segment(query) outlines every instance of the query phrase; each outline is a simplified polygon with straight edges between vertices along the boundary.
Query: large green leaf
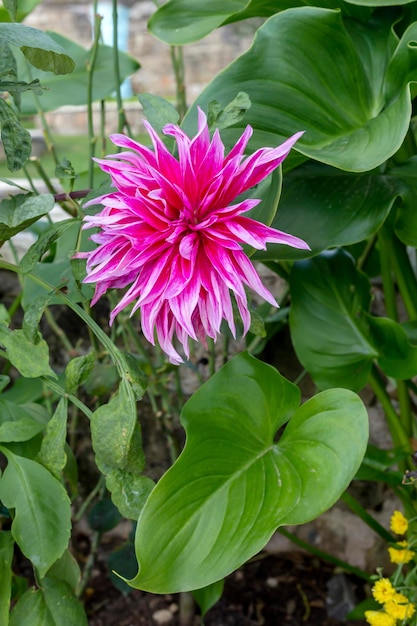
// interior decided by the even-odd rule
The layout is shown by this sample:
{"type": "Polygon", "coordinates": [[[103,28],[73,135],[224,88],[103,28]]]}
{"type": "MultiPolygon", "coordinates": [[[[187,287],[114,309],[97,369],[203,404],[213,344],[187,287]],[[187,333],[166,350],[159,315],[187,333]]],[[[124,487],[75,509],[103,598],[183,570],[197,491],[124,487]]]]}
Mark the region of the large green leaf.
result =
{"type": "Polygon", "coordinates": [[[309,244],[311,251],[301,250],[278,244],[269,244],[267,251],[256,252],[255,258],[262,260],[308,258],[326,249],[356,243],[367,238],[378,230],[386,218],[399,194],[398,185],[389,177],[376,174],[370,175],[346,174],[329,167],[311,162],[284,176],[284,184],[278,210],[271,226],[298,236],[309,244]]]}
{"type": "Polygon", "coordinates": [[[149,28],[153,35],[168,43],[181,45],[199,40],[220,26],[230,16],[243,10],[250,4],[250,0],[212,0],[208,3],[200,0],[171,0],[161,6],[151,18],[149,22],[149,28]]]}
{"type": "Polygon", "coordinates": [[[87,626],[87,618],[80,602],[72,591],[69,585],[62,581],[51,578],[43,578],[40,589],[31,589],[25,593],[15,606],[11,614],[9,626],[87,626]]]}
{"type": "Polygon", "coordinates": [[[24,555],[31,560],[42,578],[50,567],[61,555],[67,546],[70,535],[71,517],[70,501],[62,484],[47,471],[44,467],[32,460],[16,455],[3,446],[0,451],[7,457],[8,464],[0,480],[0,499],[7,508],[14,509],[14,517],[11,530],[14,538],[24,555]]]}
{"type": "Polygon", "coordinates": [[[261,549],[279,525],[302,523],[320,514],[335,502],[357,471],[366,448],[367,432],[367,416],[360,399],[348,390],[332,390],[318,395],[297,410],[300,394],[297,387],[285,379],[273,368],[244,353],[233,359],[197,391],[184,407],[181,420],[187,432],[187,441],[183,453],[150,494],[138,522],[136,537],[136,551],[139,564],[139,573],[129,584],[157,594],[204,587],[224,577],[261,549]],[[276,431],[290,420],[279,442],[275,443],[276,431]]]}
{"type": "MultiPolygon", "coordinates": [[[[171,45],[182,45],[196,41],[204,37],[221,25],[254,17],[269,17],[283,10],[297,6],[312,5],[328,8],[340,8],[351,14],[352,10],[341,0],[290,0],[216,0],[209,3],[204,3],[199,0],[169,0],[160,7],[151,18],[148,25],[150,30],[154,36],[171,45]]],[[[363,9],[355,10],[356,15],[369,15],[369,11],[363,9]]]]}
{"type": "MultiPolygon", "coordinates": [[[[403,62],[396,65],[397,73],[390,65],[388,101],[384,93],[384,82],[389,60],[397,42],[389,21],[375,19],[366,25],[350,20],[344,21],[340,12],[316,7],[300,7],[286,10],[270,18],[259,30],[250,49],[216,77],[202,93],[184,120],[186,130],[195,126],[196,104],[206,110],[209,102],[216,98],[222,105],[232,100],[239,91],[246,91],[252,103],[243,120],[232,129],[227,129],[221,134],[228,145],[233,145],[246,122],[256,130],[250,146],[253,150],[266,145],[276,145],[297,131],[305,130],[294,148],[304,155],[345,170],[359,172],[373,169],[393,155],[401,145],[408,129],[411,115],[411,106],[408,82],[416,77],[414,69],[403,62]],[[395,73],[395,89],[391,94],[392,77],[395,73]]],[[[405,33],[403,40],[405,46],[412,41],[410,33],[405,33]]]]}
{"type": "Polygon", "coordinates": [[[290,324],[292,341],[299,360],[311,375],[319,389],[337,386],[359,391],[367,382],[373,359],[377,356],[377,352],[366,332],[366,326],[359,321],[362,311],[367,312],[370,304],[370,285],[366,276],[357,270],[350,255],[341,250],[324,253],[312,259],[295,263],[290,276],[290,284],[292,303],[290,313],[290,324]]]}
{"type": "MultiPolygon", "coordinates": [[[[65,105],[79,105],[86,104],[88,99],[88,87],[89,77],[88,68],[91,63],[91,52],[73,41],[53,32],[49,32],[50,37],[71,56],[75,64],[74,70],[70,76],[51,76],[40,71],[32,71],[31,76],[40,79],[42,86],[47,89],[38,100],[39,106],[45,111],[49,111],[65,105]]],[[[113,49],[100,43],[94,67],[92,100],[96,101],[104,99],[112,94],[116,88],[116,82],[113,71],[113,49]]],[[[141,65],[126,53],[119,52],[119,58],[120,80],[123,81],[128,76],[134,73],[141,65]]],[[[25,114],[33,114],[37,112],[37,105],[31,93],[26,93],[22,98],[21,110],[25,114]]],[[[24,65],[19,63],[19,76],[27,81],[27,75],[24,65]]]]}
{"type": "Polygon", "coordinates": [[[53,38],[46,33],[34,28],[21,24],[16,24],[0,23],[0,42],[4,42],[15,46],[21,49],[26,58],[34,67],[47,72],[52,72],[55,74],[66,74],[73,71],[74,67],[74,61],[64,48],[57,43],[53,38]]]}

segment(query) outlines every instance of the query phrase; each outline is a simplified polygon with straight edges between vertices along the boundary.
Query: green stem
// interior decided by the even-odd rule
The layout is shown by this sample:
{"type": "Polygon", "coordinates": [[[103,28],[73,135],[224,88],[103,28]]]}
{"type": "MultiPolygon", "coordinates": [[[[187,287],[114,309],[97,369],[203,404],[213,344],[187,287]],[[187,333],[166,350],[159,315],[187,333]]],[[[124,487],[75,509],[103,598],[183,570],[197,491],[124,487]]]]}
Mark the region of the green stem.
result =
{"type": "Polygon", "coordinates": [[[341,495],[341,500],[347,504],[352,511],[365,523],[373,530],[383,539],[388,542],[394,542],[397,540],[392,535],[369,514],[351,494],[346,492],[341,495]]]}
{"type": "Polygon", "coordinates": [[[44,182],[49,192],[54,195],[57,193],[42,165],[37,157],[30,157],[30,163],[32,163],[36,169],[38,174],[44,182]]]}
{"type": "MultiPolygon", "coordinates": [[[[32,92],[33,97],[35,101],[36,106],[38,115],[42,126],[43,134],[47,148],[51,155],[54,161],[55,165],[58,165],[59,161],[56,151],[52,135],[47,121],[45,115],[44,111],[41,105],[41,101],[39,100],[39,96],[32,92]]],[[[32,80],[32,75],[31,66],[29,62],[25,59],[26,64],[26,68],[30,79],[32,80]]]]}
{"type": "Polygon", "coordinates": [[[396,298],[395,287],[393,277],[393,273],[392,258],[390,242],[391,239],[389,231],[383,226],[379,231],[378,235],[381,271],[385,304],[387,314],[393,321],[398,321],[398,312],[396,302],[396,298]]]}
{"type": "Polygon", "coordinates": [[[118,133],[123,132],[125,127],[127,132],[131,136],[131,130],[127,121],[123,104],[121,93],[121,81],[119,60],[118,39],[118,19],[117,0],[112,0],[113,37],[113,65],[116,88],[116,98],[118,110],[118,133]]]}
{"type": "Polygon", "coordinates": [[[402,423],[391,402],[379,373],[374,365],[370,375],[369,382],[384,411],[392,439],[395,447],[400,447],[411,453],[411,445],[407,434],[402,423]]]}
{"type": "Polygon", "coordinates": [[[37,190],[35,186],[26,164],[23,167],[23,168],[25,175],[34,194],[39,195],[37,190]]]}
{"type": "Polygon", "coordinates": [[[362,270],[375,246],[377,240],[377,236],[376,234],[373,236],[368,240],[364,249],[357,261],[357,268],[362,270]]]}
{"type": "Polygon", "coordinates": [[[59,397],[65,397],[69,400],[79,409],[83,412],[86,417],[90,420],[93,414],[93,412],[81,401],[74,395],[65,391],[66,390],[51,378],[45,376],[41,376],[40,378],[44,384],[50,388],[53,391],[57,393],[59,397]]]}
{"type": "Polygon", "coordinates": [[[80,508],[74,518],[75,523],[76,522],[80,521],[90,504],[99,492],[100,493],[105,487],[105,479],[104,475],[100,475],[100,477],[96,485],[93,489],[88,495],[82,504],[80,508]]]}
{"type": "Polygon", "coordinates": [[[89,187],[93,189],[94,183],[94,161],[92,160],[95,154],[95,150],[96,138],[94,132],[93,107],[93,78],[96,61],[97,59],[101,25],[102,17],[97,14],[97,4],[95,1],[94,6],[94,33],[90,59],[87,64],[87,74],[88,78],[87,91],[87,118],[90,156],[89,163],[89,187]]]}
{"type": "Polygon", "coordinates": [[[410,398],[407,383],[403,380],[397,380],[397,389],[400,412],[401,423],[403,424],[404,428],[408,435],[410,440],[414,435],[415,419],[414,421],[412,410],[410,398]]]}
{"type": "Polygon", "coordinates": [[[171,46],[170,51],[172,65],[173,67],[176,85],[176,100],[177,108],[181,122],[187,111],[185,79],[183,52],[182,46],[171,46]]]}
{"type": "Polygon", "coordinates": [[[362,570],[356,567],[351,565],[344,561],[325,552],[298,538],[297,536],[283,528],[279,528],[278,532],[306,551],[340,568],[365,580],[370,580],[371,576],[362,570]]]}
{"type": "Polygon", "coordinates": [[[393,233],[391,240],[391,251],[390,260],[396,277],[399,290],[409,317],[413,320],[417,320],[417,280],[409,258],[406,247],[393,233]]]}
{"type": "Polygon", "coordinates": [[[10,318],[11,320],[19,307],[21,303],[23,295],[24,294],[20,291],[14,299],[8,310],[8,314],[10,318]]]}

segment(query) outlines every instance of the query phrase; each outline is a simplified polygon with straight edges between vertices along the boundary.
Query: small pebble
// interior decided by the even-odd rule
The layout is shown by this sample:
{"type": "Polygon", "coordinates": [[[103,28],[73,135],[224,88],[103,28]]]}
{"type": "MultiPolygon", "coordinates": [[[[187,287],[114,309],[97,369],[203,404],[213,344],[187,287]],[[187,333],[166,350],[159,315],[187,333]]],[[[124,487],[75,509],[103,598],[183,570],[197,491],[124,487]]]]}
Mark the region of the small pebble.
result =
{"type": "Polygon", "coordinates": [[[156,624],[162,626],[166,624],[170,624],[172,622],[173,618],[173,614],[167,609],[161,609],[153,613],[152,617],[156,624]]]}
{"type": "Polygon", "coordinates": [[[266,579],[266,585],[271,588],[275,588],[278,587],[278,579],[274,577],[270,577],[266,579]]]}

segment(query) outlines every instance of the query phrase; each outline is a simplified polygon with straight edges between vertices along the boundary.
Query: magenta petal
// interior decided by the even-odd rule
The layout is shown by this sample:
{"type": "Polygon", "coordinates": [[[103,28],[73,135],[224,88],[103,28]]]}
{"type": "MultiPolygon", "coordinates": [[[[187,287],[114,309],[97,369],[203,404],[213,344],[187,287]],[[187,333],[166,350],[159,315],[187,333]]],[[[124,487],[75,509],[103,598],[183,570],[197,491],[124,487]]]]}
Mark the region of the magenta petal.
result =
{"type": "Polygon", "coordinates": [[[77,253],[77,258],[87,258],[87,275],[84,282],[96,284],[92,305],[110,289],[127,289],[110,315],[110,324],[125,307],[130,307],[131,315],[140,312],[142,333],[152,345],[157,341],[172,363],[178,364],[189,355],[189,339],[200,341],[206,346],[207,336],[216,340],[224,319],[235,337],[236,330],[232,300],[234,296],[245,333],[251,327],[246,291],[250,289],[276,307],[275,299],[263,285],[255,268],[242,249],[243,243],[262,250],[270,242],[308,249],[307,244],[295,236],[273,229],[244,215],[261,201],[256,199],[236,200],[237,196],[260,182],[279,166],[301,133],[295,135],[276,148],[262,148],[245,159],[244,153],[253,130],[248,126],[227,156],[218,129],[211,138],[205,113],[198,108],[198,129],[195,137],[190,137],[178,125],[168,124],[163,132],[175,139],[178,158],[172,155],[150,124],[144,122],[154,148],[142,145],[123,134],[111,135],[112,142],[124,151],[96,160],[102,170],[110,175],[114,190],[91,201],[85,205],[104,204],[101,212],[84,218],[83,228],[97,228],[89,238],[98,245],[93,251],[77,253]]]}

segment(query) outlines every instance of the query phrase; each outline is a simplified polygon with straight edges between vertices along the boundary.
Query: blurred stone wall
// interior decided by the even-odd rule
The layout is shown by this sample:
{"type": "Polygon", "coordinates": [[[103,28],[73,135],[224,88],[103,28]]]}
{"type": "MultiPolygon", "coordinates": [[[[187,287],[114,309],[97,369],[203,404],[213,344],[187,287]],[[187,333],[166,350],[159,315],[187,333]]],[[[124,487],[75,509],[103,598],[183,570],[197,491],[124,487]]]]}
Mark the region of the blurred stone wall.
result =
{"type": "MultiPolygon", "coordinates": [[[[132,77],[131,81],[134,94],[146,92],[163,96],[175,101],[175,88],[169,46],[154,38],[147,30],[147,23],[155,8],[154,2],[147,0],[137,0],[130,8],[129,52],[142,66],[132,77]]],[[[190,104],[215,75],[245,51],[250,45],[259,21],[247,21],[223,27],[199,42],[184,47],[184,61],[188,104],[190,104]]],[[[92,2],[74,1],[45,0],[25,19],[25,24],[44,30],[53,30],[77,42],[86,47],[90,47],[92,38],[92,2]]],[[[78,133],[78,126],[73,127],[67,123],[59,123],[59,127],[78,133]]],[[[82,117],[78,116],[82,124],[82,117]]]]}

